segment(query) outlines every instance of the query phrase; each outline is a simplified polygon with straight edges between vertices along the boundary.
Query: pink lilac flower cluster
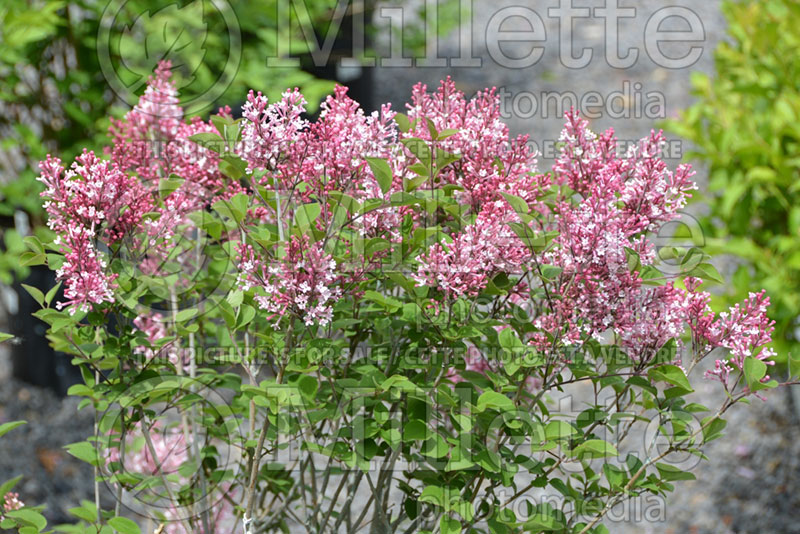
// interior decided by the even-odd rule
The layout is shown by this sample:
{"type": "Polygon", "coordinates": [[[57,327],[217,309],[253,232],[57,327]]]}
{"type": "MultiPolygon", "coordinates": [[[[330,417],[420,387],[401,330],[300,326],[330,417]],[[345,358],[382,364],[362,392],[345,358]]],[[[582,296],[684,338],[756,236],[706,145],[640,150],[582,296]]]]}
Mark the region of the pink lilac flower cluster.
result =
{"type": "MultiPolygon", "coordinates": [[[[618,157],[616,140],[611,130],[599,136],[590,131],[586,121],[571,113],[561,137],[563,149],[554,166],[554,180],[576,192],[576,196],[564,198],[556,208],[554,225],[558,232],[553,249],[545,255],[545,262],[561,268],[560,287],[552,288],[558,298],[553,300],[550,312],[537,318],[537,324],[549,337],[560,336],[569,343],[578,343],[587,336],[599,339],[610,330],[633,359],[640,361],[650,358],[668,339],[679,338],[687,325],[681,294],[670,284],[655,287],[644,285],[639,272],[628,269],[629,254],[637,254],[643,266],[653,262],[652,246],[644,233],[657,229],[660,224],[675,219],[695,186],[690,166],[682,165],[674,172],[669,171],[660,156],[663,135],[654,133],[632,148],[625,157],[618,157]]],[[[538,342],[544,348],[546,336],[540,334],[538,342]]]]}
{"type": "Polygon", "coordinates": [[[413,278],[419,283],[437,287],[444,291],[448,299],[462,297],[475,297],[485,287],[492,276],[501,273],[517,273],[522,265],[529,259],[528,250],[508,225],[509,222],[519,222],[516,214],[503,199],[486,204],[473,223],[465,228],[463,232],[455,235],[450,243],[433,245],[428,251],[418,257],[420,265],[413,278]]]}
{"type": "Polygon", "coordinates": [[[146,274],[159,275],[161,264],[170,253],[175,232],[180,224],[188,223],[187,214],[210,205],[216,198],[228,198],[241,189],[235,181],[223,180],[218,168],[218,156],[188,139],[196,133],[217,133],[214,126],[197,118],[185,123],[174,83],[170,79],[170,62],[161,62],[138,104],[121,120],[113,120],[109,133],[114,145],[108,152],[111,160],[102,160],[87,150],[66,170],[59,159],[49,156],[41,163],[44,205],[49,217],[48,225],[58,234],[57,242],[66,259],[57,272],[57,279],[65,283],[65,301],[57,303],[59,308],[69,307],[71,314],[79,310],[88,311],[92,306],[115,302],[116,274],[110,272],[102,250],[125,239],[138,254],[134,259],[146,274]],[[184,183],[158,204],[159,181],[174,175],[179,176],[184,183]]]}
{"type": "MultiPolygon", "coordinates": [[[[157,67],[137,105],[120,120],[113,120],[109,132],[113,144],[108,152],[112,160],[122,170],[135,172],[141,182],[152,184],[174,173],[190,185],[182,193],[201,198],[201,193],[220,194],[227,186],[218,170],[219,157],[215,152],[202,148],[188,138],[196,133],[217,133],[215,126],[196,117],[184,122],[184,112],[179,101],[177,87],[171,79],[170,61],[162,61],[157,67]]],[[[220,109],[220,115],[230,115],[230,109],[220,109]]]]}
{"type": "Polygon", "coordinates": [[[18,510],[24,506],[24,503],[19,499],[19,495],[14,492],[7,492],[3,497],[2,506],[0,506],[0,521],[4,520],[4,513],[16,510],[18,510]]]}
{"type": "MultiPolygon", "coordinates": [[[[359,200],[383,196],[367,162],[368,157],[387,158],[398,150],[392,112],[388,106],[367,115],[359,104],[347,96],[347,88],[338,85],[333,94],[322,103],[319,117],[313,124],[301,116],[305,111],[305,100],[297,90],[285,92],[281,100],[269,104],[264,95],[251,93],[243,107],[242,138],[237,152],[247,163],[249,170],[263,172],[259,183],[277,194],[281,207],[280,212],[286,220],[290,220],[290,201],[309,202],[314,194],[319,198],[326,198],[331,191],[343,192],[359,200]]],[[[357,219],[356,225],[361,236],[374,236],[388,232],[398,238],[397,230],[401,219],[398,210],[382,210],[371,212],[357,219]]],[[[330,219],[329,206],[322,202],[323,220],[330,219]]]]}
{"type": "MultiPolygon", "coordinates": [[[[191,212],[202,209],[219,198],[228,198],[242,189],[236,181],[225,180],[219,169],[219,156],[213,151],[202,147],[190,139],[192,135],[203,133],[217,134],[217,128],[212,123],[202,121],[198,116],[184,122],[176,86],[171,80],[170,62],[166,61],[160,63],[139,102],[122,120],[113,120],[109,133],[114,145],[109,152],[111,159],[119,168],[136,174],[140,188],[138,200],[142,206],[132,206],[131,211],[140,215],[152,210],[159,216],[143,218],[138,228],[142,234],[135,237],[134,248],[142,254],[140,267],[146,274],[161,275],[164,258],[169,257],[176,231],[182,225],[191,224],[187,216],[191,212]],[[158,190],[160,180],[177,175],[184,182],[164,199],[162,205],[153,205],[152,197],[158,190]]],[[[219,111],[221,116],[230,116],[230,111],[226,108],[219,111]]]]}
{"type": "MultiPolygon", "coordinates": [[[[593,134],[584,120],[571,113],[563,134],[564,148],[554,168],[556,179],[579,193],[579,203],[564,201],[557,214],[559,236],[555,239],[558,245],[547,259],[562,269],[570,288],[557,288],[559,299],[555,307],[560,319],[551,325],[567,329],[565,337],[577,342],[582,334],[598,337],[611,330],[623,348],[636,360],[647,360],[670,339],[680,340],[688,325],[697,340],[709,347],[723,347],[731,350],[731,361],[719,360],[714,375],[726,383],[731,364],[741,369],[744,357],[771,342],[772,322],[767,316],[768,299],[763,292],[749,298],[742,311],[738,305],[715,320],[708,306],[709,294],[696,290],[700,280],[692,277],[683,281],[688,290],[678,289],[672,281],[662,286],[644,285],[639,272],[628,270],[626,249],[637,252],[642,265],[653,264],[653,248],[646,235],[664,223],[675,219],[696,186],[691,179],[693,173],[688,165],[680,165],[675,172],[669,171],[660,156],[664,136],[655,132],[631,148],[625,158],[617,158],[617,144],[611,130],[600,136],[593,134]]],[[[758,352],[758,358],[767,359],[774,354],[769,348],[758,352]]]]}
{"type": "MultiPolygon", "coordinates": [[[[498,192],[507,188],[516,188],[518,183],[530,181],[529,173],[536,173],[536,157],[527,145],[528,137],[524,135],[512,140],[508,127],[501,119],[500,100],[494,89],[478,93],[474,98],[470,99],[457,89],[453,80],[448,77],[434,93],[428,92],[425,84],[417,84],[412,91],[412,102],[407,105],[409,118],[415,126],[401,137],[405,139],[417,138],[430,142],[432,138],[428,125],[430,120],[437,132],[451,131],[452,135],[435,142],[435,148],[460,156],[459,160],[445,168],[439,175],[442,184],[453,184],[463,188],[463,201],[472,207],[477,214],[484,205],[498,199],[498,192]]],[[[406,157],[412,157],[408,151],[406,157]]],[[[534,188],[535,193],[541,192],[534,188]]]]}
{"type": "Polygon", "coordinates": [[[283,92],[281,100],[271,104],[261,92],[255,93],[251,90],[242,109],[243,124],[242,129],[242,140],[239,153],[248,163],[251,170],[262,169],[275,169],[280,161],[285,160],[288,149],[298,139],[302,132],[308,125],[308,121],[303,116],[307,102],[303,96],[296,90],[283,92]]]}
{"type": "MultiPolygon", "coordinates": [[[[512,139],[508,127],[501,119],[500,101],[494,90],[481,92],[469,100],[449,78],[442,82],[437,91],[430,94],[424,84],[415,85],[412,94],[412,101],[408,106],[408,116],[415,127],[401,135],[401,139],[421,139],[427,142],[434,142],[429,123],[439,132],[449,131],[449,135],[435,141],[435,148],[458,156],[458,160],[442,169],[439,174],[440,185],[449,184],[462,188],[461,199],[473,212],[475,220],[460,233],[450,236],[450,242],[437,244],[418,257],[419,267],[414,276],[417,283],[440,288],[450,297],[476,296],[494,275],[503,272],[516,272],[528,258],[527,249],[508,226],[509,222],[519,222],[518,216],[500,193],[506,193],[521,197],[537,212],[544,209],[538,200],[550,185],[549,175],[536,173],[536,158],[527,145],[527,135],[512,139]]],[[[414,160],[408,148],[403,158],[414,160]]],[[[413,178],[406,167],[403,176],[413,178]]]]}
{"type": "Polygon", "coordinates": [[[121,454],[121,446],[110,448],[107,462],[123,462],[122,468],[126,471],[147,476],[158,475],[162,473],[166,475],[177,473],[179,468],[188,460],[188,448],[185,443],[183,433],[178,429],[174,427],[165,428],[159,423],[148,425],[148,433],[152,443],[155,457],[151,452],[145,440],[141,423],[137,423],[126,435],[124,459],[121,454]]]}
{"type": "MultiPolygon", "coordinates": [[[[730,348],[733,356],[730,361],[720,360],[713,375],[726,382],[731,365],[741,368],[743,357],[770,342],[772,329],[767,313],[768,298],[762,293],[749,299],[743,312],[737,307],[715,320],[708,306],[709,294],[698,290],[699,279],[689,278],[684,281],[687,290],[677,288],[672,281],[662,286],[645,286],[639,272],[628,269],[627,257],[633,250],[645,266],[653,263],[653,248],[646,235],[663,223],[675,219],[695,187],[690,166],[680,165],[675,172],[669,171],[660,156],[660,148],[664,141],[661,133],[654,133],[630,149],[626,157],[618,158],[616,141],[611,130],[599,136],[591,132],[586,121],[570,113],[562,138],[564,148],[554,168],[555,179],[578,193],[578,204],[566,199],[557,210],[557,247],[547,255],[548,262],[562,268],[562,287],[555,288],[558,297],[551,314],[538,318],[537,323],[550,337],[559,335],[578,344],[584,335],[599,337],[610,331],[636,361],[648,360],[670,339],[680,340],[688,325],[696,341],[708,347],[730,348]]],[[[766,348],[757,356],[764,360],[774,354],[766,348]]],[[[540,336],[541,343],[548,337],[540,336]]]]}
{"type": "MultiPolygon", "coordinates": [[[[425,187],[456,186],[467,224],[459,230],[444,230],[444,239],[417,255],[415,281],[442,293],[444,301],[477,296],[497,274],[513,276],[551,266],[560,274],[549,280],[519,279],[508,301],[520,304],[532,290],[546,289],[546,300],[536,303],[535,332],[526,340],[544,352],[558,344],[579,345],[588,339],[613,339],[637,362],[647,362],[668,340],[681,338],[688,326],[705,347],[726,347],[734,354],[730,364],[721,362],[714,376],[727,380],[726,370],[766,343],[771,334],[763,293],[716,319],[707,310],[707,295],[687,279],[685,291],[672,282],[659,286],[645,284],[640,271],[628,268],[632,256],[646,268],[654,263],[653,247],[646,235],[677,216],[695,187],[689,165],[670,171],[660,156],[664,136],[655,132],[621,155],[612,130],[597,136],[576,113],[569,113],[561,139],[563,146],[551,173],[539,173],[526,137],[512,138],[501,118],[499,100],[493,89],[468,98],[447,78],[434,93],[421,84],[415,86],[407,110],[411,128],[401,132],[388,105],[369,115],[340,87],[323,103],[319,119],[310,123],[305,117],[305,98],[294,89],[272,104],[260,93],[250,93],[242,110],[240,143],[223,149],[243,159],[248,173],[240,180],[225,179],[217,168],[221,157],[188,139],[196,133],[217,133],[215,125],[195,118],[185,122],[167,62],[159,66],[138,106],[110,128],[114,143],[108,162],[84,152],[66,173],[60,161],[50,157],[41,165],[47,209],[66,258],[57,276],[65,281],[66,305],[79,310],[114,302],[115,274],[109,272],[101,250],[125,240],[146,251],[140,264],[147,274],[159,274],[159,259],[169,254],[176,229],[190,222],[187,214],[240,192],[259,197],[242,226],[245,231],[264,225],[276,227],[281,241],[270,248],[238,242],[239,288],[254,292],[254,299],[276,325],[289,314],[309,324],[329,325],[336,300],[348,294],[357,299],[371,264],[344,273],[343,264],[332,257],[327,241],[309,237],[328,234],[336,221],[347,220],[349,233],[335,236],[344,246],[347,266],[360,263],[353,235],[398,243],[404,221],[419,227],[427,223],[410,207],[386,206],[363,214],[344,204],[346,215],[334,213],[336,194],[345,193],[359,202],[402,192],[405,181],[417,177],[419,153],[409,145],[422,140],[435,156],[453,154],[425,187]],[[532,234],[555,233],[548,251],[534,255],[508,224],[527,225],[532,234]],[[289,227],[299,205],[314,203],[320,212],[307,235],[300,236],[289,227]],[[393,175],[387,191],[381,188],[367,159],[371,157],[387,160],[393,175]],[[184,182],[161,200],[157,181],[175,175],[184,182]],[[524,221],[504,193],[521,198],[529,213],[524,221]]],[[[136,325],[150,335],[157,332],[143,317],[136,325]]],[[[223,118],[230,119],[230,110],[220,110],[223,118]]]]}
{"type": "MultiPolygon", "coordinates": [[[[776,363],[769,359],[775,356],[775,351],[767,345],[771,342],[774,329],[774,321],[769,319],[767,315],[770,299],[763,290],[758,293],[750,293],[747,299],[741,304],[736,304],[727,311],[716,315],[710,308],[708,304],[710,297],[709,293],[695,291],[700,282],[696,277],[685,280],[686,288],[684,305],[688,314],[697,350],[707,352],[718,347],[727,349],[731,356],[727,359],[716,360],[714,369],[706,372],[706,376],[728,385],[731,371],[738,369],[743,371],[745,358],[752,356],[771,366],[776,363]]],[[[768,375],[763,378],[764,383],[770,379],[768,375]]]]}
{"type": "Polygon", "coordinates": [[[393,118],[394,114],[387,105],[380,110],[367,115],[357,102],[347,96],[347,88],[340,86],[322,104],[319,118],[300,134],[298,140],[290,147],[285,164],[281,166],[280,172],[284,180],[304,182],[309,185],[302,197],[308,200],[312,193],[324,199],[330,191],[341,191],[359,199],[367,197],[380,190],[366,161],[367,157],[388,157],[395,137],[393,118]]]}
{"type": "MultiPolygon", "coordinates": [[[[367,162],[368,157],[388,157],[397,146],[392,113],[387,105],[379,112],[366,114],[355,101],[348,97],[346,87],[337,87],[334,93],[323,102],[318,120],[311,124],[301,116],[306,102],[297,90],[286,92],[279,101],[269,105],[264,95],[251,93],[243,108],[242,139],[238,151],[251,172],[260,171],[260,183],[279,204],[272,217],[258,217],[259,222],[274,220],[283,225],[293,217],[292,207],[318,199],[325,200],[332,191],[343,192],[358,200],[383,196],[367,162]]],[[[286,250],[282,258],[270,253],[260,254],[250,245],[239,246],[239,282],[242,289],[258,288],[255,300],[276,322],[289,313],[302,318],[306,324],[328,325],[332,316],[332,305],[343,293],[344,284],[352,285],[362,277],[365,266],[350,271],[346,277],[337,272],[337,262],[322,248],[323,243],[310,241],[308,237],[289,236],[282,245],[286,250]]],[[[375,210],[357,219],[352,225],[361,237],[385,235],[397,240],[402,216],[398,210],[375,210]]],[[[334,219],[330,204],[318,201],[322,213],[316,224],[319,231],[328,231],[325,221],[334,219]]],[[[364,258],[351,258],[354,266],[364,258]]],[[[349,241],[342,237],[339,241],[349,246],[349,241]]]]}
{"type": "Polygon", "coordinates": [[[57,271],[57,279],[65,281],[65,302],[58,304],[59,308],[71,305],[71,311],[81,310],[88,311],[91,305],[114,301],[113,294],[115,275],[106,273],[106,263],[95,243],[104,234],[109,241],[118,240],[125,229],[137,222],[133,210],[124,210],[130,203],[130,194],[134,188],[133,180],[112,163],[100,160],[91,152],[83,152],[66,172],[58,158],[49,157],[41,165],[42,173],[39,179],[46,185],[42,196],[46,198],[44,205],[49,217],[48,225],[57,235],[56,242],[64,254],[64,262],[57,271]]]}
{"type": "Polygon", "coordinates": [[[245,292],[256,286],[261,290],[254,297],[260,308],[271,314],[269,319],[278,321],[284,316],[291,313],[301,317],[307,325],[318,324],[325,326],[331,321],[333,313],[333,305],[342,295],[342,289],[338,284],[340,276],[336,272],[337,263],[330,255],[324,252],[320,242],[310,244],[308,236],[291,236],[284,257],[269,265],[257,254],[252,246],[243,244],[240,248],[241,259],[239,281],[239,287],[245,292]]]}
{"type": "MultiPolygon", "coordinates": [[[[587,339],[613,339],[637,362],[649,361],[671,339],[680,341],[688,326],[706,347],[724,347],[732,350],[731,362],[720,360],[713,375],[725,381],[731,366],[741,368],[743,356],[755,351],[770,341],[771,323],[766,315],[767,298],[762,294],[715,320],[708,309],[708,293],[696,291],[695,281],[687,279],[688,291],[675,286],[674,281],[658,286],[645,284],[639,271],[629,269],[629,258],[635,254],[644,267],[654,262],[653,246],[646,235],[677,216],[695,187],[688,164],[670,171],[660,156],[664,140],[661,133],[653,133],[621,156],[612,129],[601,135],[594,134],[576,113],[569,113],[561,139],[563,146],[550,177],[530,179],[514,178],[512,191],[499,180],[480,183],[478,199],[496,199],[476,204],[480,211],[473,224],[450,240],[435,245],[420,256],[416,282],[441,289],[446,299],[476,296],[496,273],[513,274],[538,262],[560,268],[561,273],[555,281],[547,284],[547,301],[533,321],[539,331],[531,335],[530,342],[544,353],[554,349],[553,339],[568,345],[580,345],[587,339]],[[506,225],[519,220],[508,203],[497,199],[500,192],[511,192],[527,201],[532,212],[540,215],[530,229],[532,234],[547,230],[557,230],[553,248],[536,259],[506,225]],[[534,202],[552,184],[569,188],[552,209],[534,202]]],[[[444,98],[448,90],[442,90],[438,99],[421,99],[429,111],[433,102],[458,102],[457,97],[444,98]]],[[[773,353],[767,348],[758,354],[761,359],[769,358],[773,353]]]]}

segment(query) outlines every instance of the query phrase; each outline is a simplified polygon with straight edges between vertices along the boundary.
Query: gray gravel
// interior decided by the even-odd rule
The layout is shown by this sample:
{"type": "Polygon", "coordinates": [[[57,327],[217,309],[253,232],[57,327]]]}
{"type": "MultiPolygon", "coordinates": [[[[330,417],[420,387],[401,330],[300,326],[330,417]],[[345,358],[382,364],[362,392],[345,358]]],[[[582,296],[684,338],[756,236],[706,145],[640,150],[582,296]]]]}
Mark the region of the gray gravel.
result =
{"type": "Polygon", "coordinates": [[[81,500],[94,498],[93,472],[91,467],[66,453],[63,447],[68,444],[81,441],[93,435],[93,416],[91,410],[77,411],[78,399],[65,399],[57,397],[48,390],[26,385],[10,378],[3,378],[0,387],[0,424],[8,421],[25,420],[29,423],[14,430],[0,438],[0,483],[22,474],[22,479],[15,488],[24,502],[29,505],[47,504],[45,515],[51,524],[71,521],[67,509],[80,505],[81,500]]]}
{"type": "MultiPolygon", "coordinates": [[[[624,82],[630,84],[629,98],[614,99],[614,110],[601,112],[602,117],[592,120],[592,127],[597,130],[614,127],[620,140],[636,140],[648,134],[658,119],[674,116],[691,103],[689,78],[693,70],[709,72],[713,69],[713,49],[725,35],[725,21],[719,9],[719,0],[696,2],[689,0],[664,1],[660,0],[620,1],[621,6],[635,8],[635,17],[619,19],[619,50],[638,49],[638,60],[632,67],[623,69],[612,68],[606,61],[604,19],[595,17],[575,20],[573,33],[566,29],[560,34],[571,43],[576,56],[583,49],[591,49],[592,57],[587,67],[574,69],[566,67],[560,60],[559,37],[559,19],[548,17],[549,9],[559,6],[559,0],[520,1],[516,0],[474,0],[472,38],[474,57],[479,58],[481,66],[468,68],[449,65],[443,68],[421,67],[387,67],[375,69],[376,102],[391,102],[398,111],[408,99],[411,87],[419,80],[435,88],[441,79],[449,75],[466,94],[472,94],[487,87],[496,87],[505,95],[503,111],[513,134],[528,134],[541,148],[547,140],[557,140],[564,120],[555,114],[556,107],[550,93],[573,93],[579,101],[588,93],[598,91],[606,102],[623,89],[624,82]],[[644,40],[644,30],[648,21],[668,6],[688,7],[702,24],[705,39],[691,46],[702,47],[703,54],[691,68],[669,69],[663,67],[664,60],[655,61],[647,53],[644,40]],[[527,31],[531,23],[519,17],[507,17],[515,7],[529,8],[541,18],[546,28],[547,40],[541,43],[507,42],[501,45],[502,54],[518,59],[529,54],[533,45],[544,48],[544,52],[539,62],[528,68],[508,68],[493,59],[486,44],[495,41],[497,36],[487,31],[494,15],[506,20],[500,28],[504,31],[527,31]],[[655,105],[648,116],[643,116],[649,94],[655,100],[654,93],[660,93],[666,105],[661,113],[655,105]],[[539,103],[538,112],[531,114],[530,95],[539,103]],[[548,110],[542,109],[542,102],[549,102],[548,110]],[[636,104],[637,93],[643,104],[636,104]],[[623,114],[624,118],[615,118],[615,113],[623,114]],[[640,83],[640,91],[632,91],[640,83]],[[624,112],[620,106],[624,100],[624,112]]],[[[458,58],[460,43],[457,31],[439,39],[439,57],[458,58]]],[[[664,55],[679,57],[688,52],[688,45],[661,44],[664,55]]],[[[577,0],[575,6],[596,8],[614,4],[613,0],[577,0]]],[[[686,25],[674,18],[663,21],[661,30],[686,30],[686,25]]],[[[547,157],[541,159],[543,169],[549,166],[547,157]]],[[[503,59],[496,51],[493,57],[503,59]]]]}
{"type": "MultiPolygon", "coordinates": [[[[654,520],[644,522],[641,515],[624,522],[606,523],[613,534],[651,533],[656,534],[757,534],[764,533],[787,534],[800,532],[800,525],[797,521],[797,511],[800,504],[800,446],[797,416],[788,389],[768,393],[766,402],[753,398],[751,405],[737,404],[724,416],[728,423],[723,437],[707,445],[703,450],[710,460],[693,462],[691,470],[697,480],[675,482],[676,491],[669,495],[664,505],[651,506],[652,515],[643,515],[654,520]]],[[[713,407],[725,400],[719,384],[711,381],[698,381],[692,400],[713,407]]]]}

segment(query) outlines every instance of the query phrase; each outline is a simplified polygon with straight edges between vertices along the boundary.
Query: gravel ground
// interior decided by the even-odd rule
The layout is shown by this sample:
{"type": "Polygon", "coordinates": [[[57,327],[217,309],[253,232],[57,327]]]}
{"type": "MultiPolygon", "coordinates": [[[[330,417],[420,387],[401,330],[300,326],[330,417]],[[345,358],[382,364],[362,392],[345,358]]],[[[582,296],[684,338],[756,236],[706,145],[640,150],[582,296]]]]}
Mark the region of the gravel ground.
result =
{"type": "MultiPolygon", "coordinates": [[[[505,68],[492,59],[487,50],[487,23],[500,9],[524,2],[476,0],[473,5],[473,51],[483,64],[474,68],[377,68],[374,74],[377,90],[375,102],[393,101],[397,110],[407,101],[411,86],[420,80],[434,87],[440,79],[450,74],[460,88],[469,94],[488,86],[497,86],[505,96],[503,112],[514,134],[529,134],[539,148],[557,138],[563,122],[553,109],[529,112],[530,97],[541,104],[546,93],[572,91],[578,99],[590,91],[597,91],[607,100],[629,84],[640,89],[619,98],[628,117],[617,119],[607,112],[592,122],[595,130],[613,126],[621,140],[634,140],[647,134],[657,119],[674,115],[690,103],[689,78],[691,70],[711,71],[711,52],[725,31],[718,0],[704,2],[643,0],[636,3],[636,17],[620,21],[620,48],[635,47],[641,51],[638,62],[629,69],[613,69],[605,62],[603,21],[594,19],[577,20],[571,36],[574,49],[591,48],[595,57],[585,69],[570,69],[559,63],[558,22],[548,17],[548,9],[559,2],[550,0],[527,4],[544,20],[547,32],[543,57],[537,65],[524,69],[505,68]],[[706,39],[697,44],[705,49],[701,59],[689,69],[667,70],[645,55],[643,36],[646,21],[665,5],[691,7],[703,24],[706,39]],[[636,94],[646,102],[654,92],[660,92],[665,105],[663,112],[643,116],[636,94]]],[[[751,406],[737,406],[728,413],[727,435],[705,449],[710,461],[695,466],[696,481],[677,483],[676,490],[665,503],[648,502],[622,510],[607,525],[613,534],[655,533],[662,534],[717,534],[800,533],[796,512],[800,505],[800,432],[789,393],[773,392],[768,403],[755,400],[751,406]]],[[[92,469],[63,452],[63,445],[83,439],[92,432],[92,414],[76,411],[77,401],[57,398],[47,391],[10,380],[6,353],[0,352],[0,422],[24,418],[30,423],[0,439],[0,482],[22,473],[26,479],[17,487],[23,499],[32,504],[48,503],[46,514],[51,523],[67,520],[66,510],[93,495],[92,469]]],[[[702,382],[695,395],[699,401],[712,407],[724,398],[717,383],[702,382]]],[[[440,57],[455,57],[460,43],[457,34],[440,39],[440,57]]],[[[504,54],[517,57],[528,54],[530,43],[505,43],[504,54]]],[[[529,30],[522,19],[508,19],[502,30],[529,30]]],[[[603,6],[604,0],[578,1],[579,6],[603,6]]],[[[540,159],[542,169],[549,166],[548,153],[540,159]]],[[[623,1],[627,7],[635,4],[630,0],[623,1]]],[[[664,21],[664,29],[670,29],[669,21],[664,21]]],[[[701,172],[697,181],[705,182],[701,172]]]]}
{"type": "MultiPolygon", "coordinates": [[[[620,140],[637,140],[649,133],[657,120],[673,116],[691,103],[689,78],[693,70],[709,72],[713,69],[712,51],[725,33],[725,21],[719,10],[719,0],[696,2],[689,0],[664,1],[660,0],[621,1],[622,6],[636,9],[633,18],[619,18],[619,55],[630,49],[638,51],[638,59],[632,67],[621,69],[611,68],[606,61],[605,21],[598,17],[575,19],[572,32],[567,28],[559,32],[559,19],[548,17],[548,10],[558,6],[560,0],[539,0],[535,2],[520,2],[516,0],[476,0],[472,3],[473,21],[472,35],[473,55],[481,61],[480,67],[386,67],[375,69],[376,92],[374,102],[392,102],[399,111],[408,100],[412,86],[420,80],[433,89],[446,76],[451,76],[462,91],[469,95],[488,87],[497,87],[501,95],[504,116],[514,134],[527,134],[542,149],[548,141],[557,140],[564,123],[550,94],[557,92],[563,97],[573,93],[579,102],[590,92],[598,92],[606,103],[613,101],[613,109],[606,107],[591,124],[597,130],[614,127],[620,140]],[[662,67],[664,60],[647,53],[644,38],[645,25],[667,6],[690,8],[701,25],[706,38],[692,46],[702,47],[702,55],[690,68],[670,69],[662,67]],[[508,42],[501,44],[502,55],[514,58],[526,57],[534,44],[544,49],[542,57],[535,65],[525,68],[509,68],[502,65],[501,53],[490,54],[487,44],[495,41],[497,36],[492,34],[492,16],[504,21],[501,31],[529,31],[532,24],[520,17],[508,17],[519,5],[532,9],[544,23],[547,40],[540,43],[508,42]],[[560,36],[571,42],[575,56],[583,49],[590,49],[593,56],[585,68],[568,68],[561,62],[559,43],[560,36]],[[614,98],[614,93],[624,92],[625,83],[632,89],[620,98],[614,98]],[[532,114],[531,99],[538,103],[538,110],[532,114]],[[655,105],[657,93],[666,106],[655,105]],[[654,103],[648,113],[645,104],[649,101],[654,103]]],[[[445,58],[459,57],[460,41],[457,31],[439,39],[439,56],[445,58]]],[[[679,57],[688,53],[688,45],[666,45],[661,48],[665,55],[679,57]]],[[[613,0],[578,0],[575,6],[595,8],[613,4],[613,0]]],[[[661,30],[686,30],[687,25],[674,18],[663,21],[661,30]]],[[[548,168],[548,154],[542,154],[542,168],[548,168]]]]}
{"type": "Polygon", "coordinates": [[[71,521],[67,510],[80,504],[83,499],[93,500],[94,490],[92,467],[68,455],[63,447],[68,444],[84,440],[93,433],[93,416],[90,410],[77,411],[78,399],[66,399],[57,397],[48,390],[26,385],[10,378],[3,378],[0,388],[0,423],[24,419],[29,423],[12,431],[0,439],[0,482],[20,475],[24,476],[15,488],[24,502],[30,505],[47,504],[45,515],[51,524],[71,521]]]}
{"type": "MultiPolygon", "coordinates": [[[[754,398],[751,405],[736,405],[725,415],[728,423],[724,436],[706,446],[703,451],[710,460],[697,462],[691,470],[696,477],[695,481],[675,482],[676,491],[668,496],[666,503],[651,507],[649,516],[647,506],[643,516],[635,506],[629,513],[640,517],[628,517],[626,522],[606,523],[613,534],[755,534],[764,533],[787,534],[800,532],[796,512],[800,503],[800,447],[797,416],[788,389],[769,393],[767,403],[754,398]],[[644,518],[656,519],[642,522],[644,518]]],[[[717,382],[700,381],[692,400],[717,407],[725,398],[717,382]]]]}

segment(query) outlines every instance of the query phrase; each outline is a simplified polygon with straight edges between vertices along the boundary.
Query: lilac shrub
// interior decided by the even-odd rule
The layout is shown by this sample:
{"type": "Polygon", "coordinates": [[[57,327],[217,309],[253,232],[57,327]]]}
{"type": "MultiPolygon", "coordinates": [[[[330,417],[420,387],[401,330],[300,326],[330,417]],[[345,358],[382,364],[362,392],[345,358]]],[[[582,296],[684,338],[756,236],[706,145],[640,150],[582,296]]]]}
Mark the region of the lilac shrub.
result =
{"type": "MultiPolygon", "coordinates": [[[[695,188],[689,165],[670,170],[659,154],[665,138],[655,132],[622,155],[612,131],[596,135],[576,112],[567,115],[559,156],[550,172],[540,172],[525,137],[511,138],[493,89],[468,100],[448,78],[434,91],[417,84],[404,114],[385,107],[368,114],[339,87],[326,99],[316,120],[308,119],[302,94],[290,89],[275,103],[251,91],[238,120],[225,108],[208,121],[184,117],[167,63],[160,65],[136,108],[111,127],[112,145],[102,157],[87,151],[69,166],[50,156],[42,165],[43,196],[55,239],[45,244],[29,239],[28,263],[48,263],[63,286],[63,298],[36,293],[53,347],[72,354],[86,381],[70,391],[97,414],[97,433],[67,450],[94,466],[101,490],[116,498],[115,509],[99,510],[88,502],[74,512],[80,524],[61,528],[64,532],[138,532],[137,523],[174,534],[193,532],[380,532],[603,533],[607,511],[625,500],[672,491],[674,482],[694,477],[678,455],[702,456],[703,445],[721,435],[729,406],[779,385],[767,375],[773,326],[766,314],[770,300],[762,291],[722,314],[711,310],[705,286],[721,280],[703,250],[669,249],[685,268],[676,274],[662,272],[651,235],[676,218],[695,188]],[[705,406],[693,388],[702,371],[728,392],[720,406],[705,406]],[[630,444],[636,428],[658,422],[652,442],[630,444]],[[580,393],[584,402],[576,413],[562,409],[558,397],[580,393]],[[559,496],[559,506],[533,499],[542,492],[559,496]]],[[[2,526],[39,526],[16,517],[2,526]]]]}

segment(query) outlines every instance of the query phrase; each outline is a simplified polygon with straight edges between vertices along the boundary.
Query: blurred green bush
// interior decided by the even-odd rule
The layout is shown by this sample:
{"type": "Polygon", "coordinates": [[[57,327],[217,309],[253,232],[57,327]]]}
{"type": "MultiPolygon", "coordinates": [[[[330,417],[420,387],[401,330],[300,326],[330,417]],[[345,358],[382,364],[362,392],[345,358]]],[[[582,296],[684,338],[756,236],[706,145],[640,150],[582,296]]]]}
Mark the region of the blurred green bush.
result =
{"type": "Polygon", "coordinates": [[[729,26],[729,39],[720,43],[715,53],[715,73],[713,78],[699,72],[692,75],[693,91],[699,100],[676,119],[667,122],[667,129],[693,142],[696,146],[688,156],[707,165],[709,173],[708,195],[703,199],[710,209],[703,225],[711,247],[738,257],[732,284],[723,297],[732,303],[756,288],[765,287],[772,300],[771,314],[776,323],[775,343],[778,354],[784,357],[800,343],[800,173],[800,3],[795,0],[760,0],[752,2],[727,1],[722,4],[729,26]]]}

